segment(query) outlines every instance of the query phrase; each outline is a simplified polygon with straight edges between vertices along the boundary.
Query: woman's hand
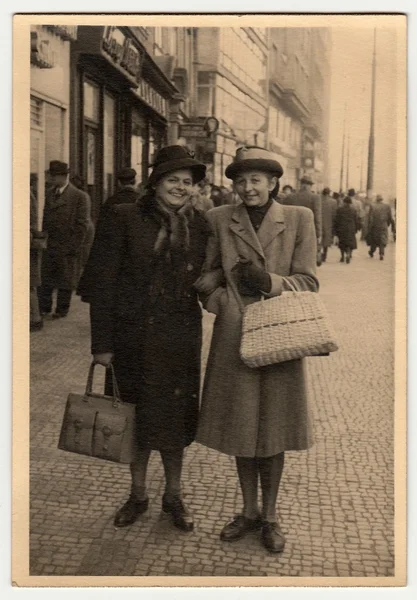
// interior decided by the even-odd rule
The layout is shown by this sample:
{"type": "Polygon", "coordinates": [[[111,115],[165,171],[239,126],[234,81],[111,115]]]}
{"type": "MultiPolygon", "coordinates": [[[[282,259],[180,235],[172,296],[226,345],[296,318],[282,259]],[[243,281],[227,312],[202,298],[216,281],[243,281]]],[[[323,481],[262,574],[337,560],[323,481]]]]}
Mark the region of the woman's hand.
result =
{"type": "Polygon", "coordinates": [[[199,293],[204,294],[209,294],[219,287],[225,285],[225,280],[223,270],[220,268],[202,274],[194,283],[193,286],[199,293]]]}
{"type": "Polygon", "coordinates": [[[93,357],[94,363],[99,364],[107,368],[112,362],[114,358],[114,353],[108,352],[109,353],[104,353],[94,354],[93,357]]]}
{"type": "Polygon", "coordinates": [[[249,260],[241,258],[237,264],[233,267],[233,271],[237,272],[239,278],[240,288],[240,293],[243,295],[250,295],[257,294],[261,291],[267,293],[271,290],[272,283],[269,273],[263,269],[256,266],[249,260]]]}

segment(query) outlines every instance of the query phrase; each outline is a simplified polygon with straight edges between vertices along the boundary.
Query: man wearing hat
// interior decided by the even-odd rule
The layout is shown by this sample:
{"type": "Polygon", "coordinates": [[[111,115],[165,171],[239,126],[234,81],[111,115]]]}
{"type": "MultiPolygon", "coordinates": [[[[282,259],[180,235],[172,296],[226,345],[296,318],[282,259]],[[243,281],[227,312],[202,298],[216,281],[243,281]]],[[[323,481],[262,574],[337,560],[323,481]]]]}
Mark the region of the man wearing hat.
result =
{"type": "Polygon", "coordinates": [[[120,188],[114,195],[110,197],[104,202],[103,207],[109,207],[115,205],[127,203],[135,203],[140,197],[140,196],[136,189],[136,172],[134,168],[126,167],[119,172],[117,176],[120,188]]]}
{"type": "Polygon", "coordinates": [[[369,215],[369,223],[368,232],[366,240],[368,246],[370,246],[369,255],[372,259],[377,247],[379,250],[379,256],[380,260],[384,260],[385,251],[388,241],[388,226],[392,225],[393,221],[391,207],[387,204],[383,204],[383,197],[380,195],[376,195],[376,202],[370,206],[369,215]]]}
{"type": "Polygon", "coordinates": [[[321,258],[322,262],[326,262],[328,248],[332,245],[334,234],[334,226],[337,208],[337,201],[330,196],[330,189],[326,186],[322,192],[321,200],[322,206],[322,254],[321,258]]]}
{"type": "Polygon", "coordinates": [[[318,249],[321,245],[322,229],[322,209],[321,204],[322,204],[320,195],[313,194],[311,190],[312,186],[314,185],[312,179],[305,174],[300,181],[301,186],[299,191],[284,197],[281,201],[282,204],[289,205],[303,206],[308,208],[313,211],[318,249]]]}
{"type": "Polygon", "coordinates": [[[90,200],[86,193],[79,189],[69,182],[69,169],[67,164],[57,160],[50,161],[49,176],[51,186],[46,196],[43,220],[43,229],[48,235],[48,245],[43,254],[42,265],[42,284],[39,290],[39,300],[40,310],[43,316],[48,315],[52,312],[52,297],[54,289],[57,289],[57,298],[56,309],[51,317],[55,319],[65,317],[68,313],[70,306],[72,291],[76,288],[80,274],[83,245],[87,230],[90,212],[90,200]]]}

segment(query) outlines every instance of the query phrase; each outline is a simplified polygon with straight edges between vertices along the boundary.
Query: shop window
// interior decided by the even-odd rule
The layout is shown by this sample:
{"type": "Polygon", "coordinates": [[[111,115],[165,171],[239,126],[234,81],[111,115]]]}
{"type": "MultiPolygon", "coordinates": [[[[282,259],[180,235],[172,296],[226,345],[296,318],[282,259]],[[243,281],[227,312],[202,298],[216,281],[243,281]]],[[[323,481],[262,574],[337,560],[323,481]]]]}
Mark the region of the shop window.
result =
{"type": "Polygon", "coordinates": [[[160,128],[155,125],[151,123],[149,126],[149,151],[148,164],[151,165],[154,161],[157,153],[166,143],[166,133],[164,128],[160,128]]]}
{"type": "Polygon", "coordinates": [[[30,100],[30,115],[31,127],[37,127],[42,128],[43,124],[43,105],[42,101],[31,95],[30,100]]]}
{"type": "Polygon", "coordinates": [[[145,154],[145,150],[147,134],[147,124],[145,119],[138,111],[133,110],[132,113],[131,162],[131,167],[135,169],[137,173],[137,183],[141,183],[146,178],[147,170],[147,163],[145,154]]]}
{"type": "Polygon", "coordinates": [[[59,107],[45,102],[45,162],[48,167],[51,160],[64,160],[64,110],[59,107]]]}
{"type": "Polygon", "coordinates": [[[104,94],[104,122],[103,139],[104,145],[103,149],[104,167],[104,197],[106,198],[113,193],[115,180],[115,127],[115,109],[116,103],[114,98],[107,94],[104,94]]]}
{"type": "Polygon", "coordinates": [[[97,124],[99,121],[99,88],[93,84],[88,81],[84,81],[84,116],[97,124]]]}

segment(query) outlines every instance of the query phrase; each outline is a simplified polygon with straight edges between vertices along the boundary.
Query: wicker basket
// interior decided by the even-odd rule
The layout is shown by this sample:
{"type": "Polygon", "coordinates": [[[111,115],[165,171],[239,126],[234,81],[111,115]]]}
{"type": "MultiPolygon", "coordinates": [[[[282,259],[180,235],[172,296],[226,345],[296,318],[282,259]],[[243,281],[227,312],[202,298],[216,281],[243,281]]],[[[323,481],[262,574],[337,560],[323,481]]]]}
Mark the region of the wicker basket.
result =
{"type": "Polygon", "coordinates": [[[244,363],[250,367],[259,367],[311,356],[326,354],[337,350],[338,346],[325,308],[318,294],[314,292],[307,291],[301,292],[288,291],[279,296],[257,302],[246,306],[243,315],[242,332],[240,354],[244,363]]]}

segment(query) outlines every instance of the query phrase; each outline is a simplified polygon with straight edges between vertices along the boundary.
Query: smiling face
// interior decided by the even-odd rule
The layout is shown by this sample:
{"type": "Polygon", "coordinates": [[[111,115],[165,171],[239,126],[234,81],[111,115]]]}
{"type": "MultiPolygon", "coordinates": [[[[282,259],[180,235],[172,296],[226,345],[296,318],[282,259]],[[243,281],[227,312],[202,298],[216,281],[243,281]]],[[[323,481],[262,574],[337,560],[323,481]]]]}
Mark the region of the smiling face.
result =
{"type": "Polygon", "coordinates": [[[193,191],[193,177],[190,169],[182,169],[167,174],[158,181],[155,187],[155,195],[169,208],[179,208],[183,206],[190,197],[193,191]]]}
{"type": "Polygon", "coordinates": [[[268,202],[270,194],[277,184],[278,178],[261,171],[246,171],[238,174],[234,181],[234,188],[245,205],[250,207],[261,206],[265,205],[268,202]]]}

